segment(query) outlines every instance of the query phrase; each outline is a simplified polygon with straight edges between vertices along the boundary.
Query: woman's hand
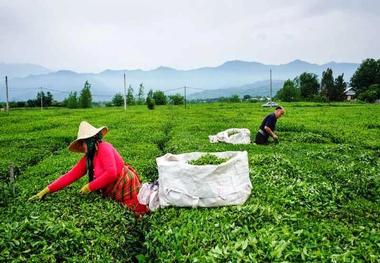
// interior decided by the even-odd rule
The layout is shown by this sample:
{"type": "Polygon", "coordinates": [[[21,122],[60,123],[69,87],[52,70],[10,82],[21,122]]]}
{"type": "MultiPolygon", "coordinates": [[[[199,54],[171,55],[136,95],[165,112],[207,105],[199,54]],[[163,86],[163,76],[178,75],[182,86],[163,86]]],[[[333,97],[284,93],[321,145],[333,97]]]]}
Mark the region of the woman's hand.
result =
{"type": "Polygon", "coordinates": [[[35,195],[28,199],[28,201],[41,200],[44,196],[50,192],[49,188],[47,187],[45,188],[41,191],[35,195]]]}
{"type": "Polygon", "coordinates": [[[82,188],[81,188],[79,192],[82,194],[87,194],[91,192],[89,188],[89,184],[84,185],[82,188]]]}

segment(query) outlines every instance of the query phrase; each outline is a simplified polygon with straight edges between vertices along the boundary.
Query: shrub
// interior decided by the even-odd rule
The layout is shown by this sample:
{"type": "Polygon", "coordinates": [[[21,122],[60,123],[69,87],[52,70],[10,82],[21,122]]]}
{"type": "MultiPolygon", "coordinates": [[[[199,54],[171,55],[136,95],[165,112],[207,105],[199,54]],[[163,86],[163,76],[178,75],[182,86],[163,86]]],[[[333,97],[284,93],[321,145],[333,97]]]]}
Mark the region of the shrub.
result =
{"type": "Polygon", "coordinates": [[[163,91],[158,90],[158,91],[153,92],[153,98],[155,102],[156,105],[166,105],[167,103],[167,98],[163,91]]]}
{"type": "Polygon", "coordinates": [[[155,107],[155,100],[152,98],[148,97],[146,101],[148,109],[151,110],[153,110],[155,107]]]}
{"type": "Polygon", "coordinates": [[[169,96],[170,102],[171,104],[178,105],[184,104],[184,98],[183,96],[179,94],[177,94],[169,96]]]}
{"type": "Polygon", "coordinates": [[[365,91],[359,94],[358,98],[359,100],[368,102],[372,103],[379,99],[380,99],[380,85],[378,84],[373,84],[365,91]]]}
{"type": "Polygon", "coordinates": [[[118,106],[122,106],[124,104],[124,100],[123,96],[119,93],[115,94],[115,95],[112,100],[113,105],[118,106]]]}

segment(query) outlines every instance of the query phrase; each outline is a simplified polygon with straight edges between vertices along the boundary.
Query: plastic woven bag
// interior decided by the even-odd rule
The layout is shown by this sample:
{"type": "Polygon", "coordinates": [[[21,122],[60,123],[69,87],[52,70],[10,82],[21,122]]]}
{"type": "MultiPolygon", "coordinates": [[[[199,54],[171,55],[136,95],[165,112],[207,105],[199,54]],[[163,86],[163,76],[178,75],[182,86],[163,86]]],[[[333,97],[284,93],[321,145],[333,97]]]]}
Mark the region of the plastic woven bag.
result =
{"type": "Polygon", "coordinates": [[[251,142],[251,134],[249,129],[243,128],[233,128],[220,132],[215,135],[210,135],[208,140],[212,143],[216,143],[221,142],[233,144],[250,144],[251,142]]]}
{"type": "Polygon", "coordinates": [[[152,183],[144,183],[140,189],[140,190],[137,197],[139,202],[140,203],[148,206],[151,211],[153,211],[159,208],[159,197],[158,193],[159,189],[158,185],[158,181],[156,181],[152,183]]]}
{"type": "Polygon", "coordinates": [[[252,187],[249,176],[248,155],[246,151],[242,152],[227,152],[211,153],[220,158],[228,158],[227,161],[219,165],[192,165],[187,162],[200,158],[204,153],[198,152],[175,155],[169,153],[156,159],[159,173],[159,197],[160,207],[174,206],[187,207],[212,207],[243,204],[248,198],[251,192],[252,187]]]}

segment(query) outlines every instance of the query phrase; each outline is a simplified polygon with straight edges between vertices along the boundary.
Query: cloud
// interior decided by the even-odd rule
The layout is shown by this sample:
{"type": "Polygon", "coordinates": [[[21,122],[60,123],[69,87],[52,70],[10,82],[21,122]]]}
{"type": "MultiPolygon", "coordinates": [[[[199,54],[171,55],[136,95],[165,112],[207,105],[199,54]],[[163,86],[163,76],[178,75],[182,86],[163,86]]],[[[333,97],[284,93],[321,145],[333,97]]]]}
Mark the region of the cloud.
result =
{"type": "Polygon", "coordinates": [[[358,14],[366,16],[378,16],[380,8],[380,1],[374,0],[363,0],[359,1],[355,0],[336,0],[332,1],[324,0],[312,0],[314,1],[309,1],[307,5],[305,5],[304,10],[305,15],[325,15],[332,12],[337,12],[349,14],[358,14]]]}
{"type": "Polygon", "coordinates": [[[113,0],[107,1],[93,0],[82,1],[64,0],[41,1],[14,0],[0,2],[0,49],[3,50],[0,59],[6,62],[27,62],[39,64],[55,69],[67,68],[79,71],[98,71],[108,68],[138,68],[149,69],[164,65],[185,69],[210,65],[216,65],[230,59],[256,60],[265,63],[284,63],[297,58],[322,63],[330,60],[358,62],[368,56],[379,57],[380,38],[375,25],[380,24],[380,1],[282,1],[278,0],[260,1],[238,0],[234,1],[218,0],[146,1],[113,0]]]}

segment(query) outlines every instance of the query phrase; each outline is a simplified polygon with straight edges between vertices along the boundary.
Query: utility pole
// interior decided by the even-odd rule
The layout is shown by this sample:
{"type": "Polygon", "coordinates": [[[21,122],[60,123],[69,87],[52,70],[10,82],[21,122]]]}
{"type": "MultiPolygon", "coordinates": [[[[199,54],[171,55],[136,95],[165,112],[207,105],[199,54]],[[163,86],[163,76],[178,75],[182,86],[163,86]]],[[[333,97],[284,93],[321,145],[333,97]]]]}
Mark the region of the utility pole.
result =
{"type": "Polygon", "coordinates": [[[272,71],[270,68],[270,98],[271,108],[272,106],[272,71]]]}
{"type": "Polygon", "coordinates": [[[40,97],[41,111],[43,110],[43,94],[42,87],[40,87],[40,97]]]}
{"type": "Polygon", "coordinates": [[[6,93],[6,111],[9,112],[9,100],[8,96],[9,98],[8,85],[8,80],[6,75],[5,77],[6,93]]]}
{"type": "Polygon", "coordinates": [[[126,93],[126,75],[124,72],[124,109],[126,112],[127,108],[127,104],[126,93]]]}
{"type": "Polygon", "coordinates": [[[184,98],[185,110],[187,106],[186,103],[186,85],[184,88],[184,98]]]}

